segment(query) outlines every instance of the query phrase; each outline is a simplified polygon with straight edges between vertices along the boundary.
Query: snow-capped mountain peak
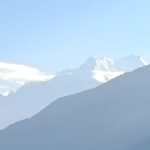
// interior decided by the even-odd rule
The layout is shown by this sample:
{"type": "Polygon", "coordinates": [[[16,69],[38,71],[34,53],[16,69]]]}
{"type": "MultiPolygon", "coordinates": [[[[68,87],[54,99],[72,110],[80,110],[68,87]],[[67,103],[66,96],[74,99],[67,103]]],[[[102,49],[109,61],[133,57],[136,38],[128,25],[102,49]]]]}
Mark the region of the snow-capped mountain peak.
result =
{"type": "MultiPolygon", "coordinates": [[[[87,79],[91,79],[91,78],[101,83],[107,82],[108,81],[126,72],[129,72],[134,70],[138,68],[149,64],[143,57],[134,55],[130,55],[130,56],[125,57],[117,61],[113,61],[112,59],[105,57],[100,57],[99,59],[93,58],[95,57],[90,57],[77,69],[75,69],[68,73],[68,71],[66,72],[63,73],[69,75],[74,75],[74,77],[87,79]]],[[[63,74],[62,72],[61,76],[63,74]]]]}
{"type": "Polygon", "coordinates": [[[114,61],[111,59],[106,57],[102,57],[96,60],[96,62],[95,69],[91,72],[93,72],[93,78],[97,81],[101,83],[104,83],[124,73],[125,72],[119,71],[117,70],[114,65],[114,61]]]}
{"type": "Polygon", "coordinates": [[[115,65],[118,70],[123,70],[121,71],[129,72],[134,70],[140,67],[142,67],[146,65],[149,65],[149,62],[144,59],[143,57],[135,55],[131,55],[126,57],[125,57],[115,62],[115,65]]]}
{"type": "Polygon", "coordinates": [[[74,79],[75,78],[80,78],[88,81],[89,79],[92,80],[98,81],[99,83],[103,83],[109,81],[111,79],[116,77],[120,75],[125,72],[119,71],[118,72],[114,66],[114,63],[112,59],[106,57],[102,57],[98,59],[92,58],[94,57],[90,57],[77,69],[71,71],[73,72],[64,71],[60,74],[58,75],[72,75],[74,79]]]}
{"type": "Polygon", "coordinates": [[[149,65],[149,62],[142,57],[140,57],[140,59],[144,66],[145,65],[149,65]]]}
{"type": "Polygon", "coordinates": [[[92,57],[88,58],[81,66],[80,69],[85,70],[90,70],[91,71],[96,70],[107,71],[114,70],[113,63],[114,63],[112,59],[106,57],[102,57],[98,59],[96,59],[92,57]]]}
{"type": "Polygon", "coordinates": [[[106,57],[102,57],[98,59],[97,59],[96,63],[95,70],[108,71],[114,71],[115,70],[114,65],[114,63],[112,59],[106,57]]]}

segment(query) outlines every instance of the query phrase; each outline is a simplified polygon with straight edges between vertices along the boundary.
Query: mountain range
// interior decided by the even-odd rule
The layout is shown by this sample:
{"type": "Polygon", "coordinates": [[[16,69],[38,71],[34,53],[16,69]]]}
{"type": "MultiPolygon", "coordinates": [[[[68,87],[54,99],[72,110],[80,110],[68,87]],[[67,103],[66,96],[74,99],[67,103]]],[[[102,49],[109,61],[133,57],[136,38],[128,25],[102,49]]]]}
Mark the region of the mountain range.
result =
{"type": "MultiPolygon", "coordinates": [[[[150,122],[149,116],[150,112],[150,103],[149,99],[150,95],[149,88],[150,90],[150,66],[146,66],[122,75],[95,88],[65,97],[57,99],[46,108],[32,118],[14,124],[0,132],[0,149],[7,150],[34,150],[32,149],[39,150],[43,149],[46,150],[94,150],[149,150],[150,122]]],[[[30,98],[25,100],[31,100],[30,98]]]]}
{"type": "Polygon", "coordinates": [[[106,57],[102,57],[98,59],[93,58],[89,58],[82,64],[80,68],[69,70],[58,72],[60,73],[50,74],[44,73],[38,69],[30,66],[18,64],[2,62],[1,60],[0,65],[0,93],[5,96],[9,95],[11,92],[15,92],[21,87],[25,84],[29,82],[46,81],[52,79],[52,78],[61,74],[74,74],[76,71],[76,74],[80,76],[91,77],[91,76],[97,81],[101,83],[107,82],[109,80],[125,72],[133,71],[139,67],[141,67],[149,64],[149,62],[143,58],[144,57],[133,55],[129,55],[131,56],[124,57],[117,61],[113,61],[112,59],[106,57]]]}
{"type": "Polygon", "coordinates": [[[130,56],[122,59],[124,63],[120,60],[114,63],[111,59],[104,57],[98,59],[92,58],[88,58],[79,68],[60,72],[53,76],[51,74],[52,79],[48,80],[44,82],[31,82],[27,83],[17,90],[17,92],[13,93],[6,97],[2,96],[0,98],[0,120],[1,124],[0,125],[0,129],[3,129],[15,122],[34,116],[42,110],[47,106],[58,98],[70,95],[83,91],[94,88],[116,77],[125,73],[122,69],[117,69],[117,67],[123,68],[125,66],[129,68],[126,72],[129,72],[139,67],[147,65],[146,61],[140,61],[144,58],[137,56],[130,56]],[[125,63],[125,59],[128,61],[125,63]]]}

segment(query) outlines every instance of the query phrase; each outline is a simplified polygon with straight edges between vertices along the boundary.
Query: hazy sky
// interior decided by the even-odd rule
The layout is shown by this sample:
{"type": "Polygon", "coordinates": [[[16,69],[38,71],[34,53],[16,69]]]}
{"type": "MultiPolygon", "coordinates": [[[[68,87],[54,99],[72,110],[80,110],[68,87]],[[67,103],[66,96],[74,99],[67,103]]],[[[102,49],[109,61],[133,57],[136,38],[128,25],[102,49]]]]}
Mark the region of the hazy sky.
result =
{"type": "Polygon", "coordinates": [[[138,54],[150,58],[150,0],[4,0],[0,0],[0,60],[3,60],[11,62],[28,64],[39,68],[44,71],[50,71],[52,72],[66,68],[70,68],[80,65],[88,56],[94,56],[98,57],[105,56],[115,58],[131,54],[138,54]]]}

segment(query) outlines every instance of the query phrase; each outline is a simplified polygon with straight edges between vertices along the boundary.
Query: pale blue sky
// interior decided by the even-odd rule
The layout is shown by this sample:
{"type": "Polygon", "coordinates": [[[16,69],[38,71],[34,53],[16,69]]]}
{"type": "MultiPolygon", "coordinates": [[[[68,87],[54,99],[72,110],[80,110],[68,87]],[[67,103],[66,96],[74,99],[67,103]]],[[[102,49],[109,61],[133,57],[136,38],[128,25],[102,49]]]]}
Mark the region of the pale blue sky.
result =
{"type": "Polygon", "coordinates": [[[150,0],[4,0],[0,0],[0,60],[3,60],[11,62],[28,64],[39,68],[44,71],[49,71],[53,72],[67,68],[75,67],[81,64],[87,57],[92,56],[99,57],[104,56],[111,57],[116,59],[123,56],[131,54],[138,54],[150,58],[150,0]]]}

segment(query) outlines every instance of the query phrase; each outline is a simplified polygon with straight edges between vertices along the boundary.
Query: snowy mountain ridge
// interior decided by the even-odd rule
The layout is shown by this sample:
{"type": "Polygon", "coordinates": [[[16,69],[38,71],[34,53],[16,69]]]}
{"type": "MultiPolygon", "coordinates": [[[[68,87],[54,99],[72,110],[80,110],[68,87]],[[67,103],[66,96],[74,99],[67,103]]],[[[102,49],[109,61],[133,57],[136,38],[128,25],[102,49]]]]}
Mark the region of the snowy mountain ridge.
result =
{"type": "Polygon", "coordinates": [[[115,65],[118,70],[122,70],[126,72],[130,72],[140,67],[142,67],[150,64],[146,59],[141,56],[131,55],[127,57],[125,57],[115,62],[115,65]]]}
{"type": "Polygon", "coordinates": [[[0,93],[5,96],[9,94],[11,91],[15,91],[19,88],[26,83],[36,81],[34,82],[41,81],[45,81],[50,80],[56,76],[69,75],[70,75],[74,78],[89,79],[93,78],[94,80],[99,82],[100,83],[104,83],[126,72],[130,72],[138,68],[149,64],[150,63],[143,58],[144,57],[133,55],[129,55],[131,56],[124,57],[117,61],[113,61],[112,59],[105,57],[101,57],[97,59],[93,57],[89,57],[79,68],[75,69],[68,70],[57,73],[54,75],[50,75],[42,72],[38,69],[33,67],[28,66],[19,64],[8,63],[0,61],[0,93]]]}
{"type": "Polygon", "coordinates": [[[104,83],[114,78],[127,72],[130,72],[140,67],[142,67],[150,64],[149,63],[149,62],[144,59],[143,57],[134,55],[130,55],[130,56],[125,57],[117,61],[113,61],[112,59],[106,57],[102,57],[98,59],[94,58],[95,57],[90,57],[77,69],[70,70],[59,73],[59,75],[73,75],[78,76],[82,78],[92,78],[97,81],[101,83],[104,83]]]}

